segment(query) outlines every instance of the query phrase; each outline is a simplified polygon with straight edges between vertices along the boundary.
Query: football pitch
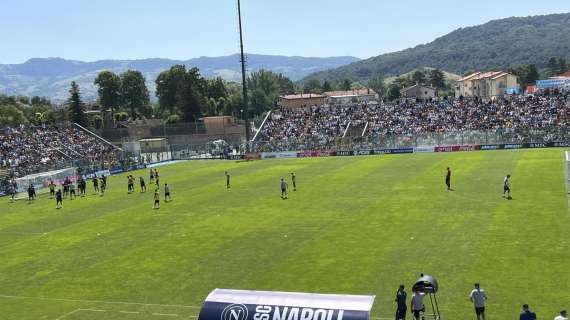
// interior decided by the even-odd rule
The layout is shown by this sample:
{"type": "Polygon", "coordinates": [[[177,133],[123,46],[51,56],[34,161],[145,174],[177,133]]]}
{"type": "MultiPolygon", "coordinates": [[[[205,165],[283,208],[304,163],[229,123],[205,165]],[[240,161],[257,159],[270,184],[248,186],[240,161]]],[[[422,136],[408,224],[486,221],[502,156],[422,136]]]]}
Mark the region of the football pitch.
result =
{"type": "Polygon", "coordinates": [[[55,210],[55,201],[42,194],[33,204],[24,199],[11,204],[7,197],[0,198],[0,320],[32,320],[127,319],[131,320],[196,319],[203,299],[213,288],[221,288],[377,295],[371,318],[392,319],[395,310],[394,297],[398,285],[404,283],[411,298],[411,286],[421,273],[434,275],[439,282],[438,298],[443,319],[475,319],[473,306],[468,297],[474,282],[481,282],[489,297],[487,309],[488,319],[514,319],[523,303],[529,303],[540,319],[552,318],[563,308],[570,308],[570,216],[561,149],[527,150],[273,160],[250,162],[220,161],[191,161],[160,167],[161,182],[170,184],[173,201],[165,204],[161,193],[161,210],[152,210],[154,185],[148,185],[148,169],[135,172],[136,177],[145,176],[149,192],[141,194],[136,183],[136,193],[128,195],[126,175],[110,176],[108,191],[103,198],[93,194],[92,184],[88,181],[88,197],[75,200],[64,200],[63,209],[55,210]],[[288,200],[280,199],[280,177],[286,177],[291,188],[290,172],[296,172],[298,191],[290,192],[288,200]],[[503,176],[512,174],[511,185],[513,200],[502,199],[503,176]],[[446,190],[444,180],[447,166],[452,168],[452,193],[446,190]],[[232,190],[226,190],[224,173],[227,169],[231,174],[232,190]]]}

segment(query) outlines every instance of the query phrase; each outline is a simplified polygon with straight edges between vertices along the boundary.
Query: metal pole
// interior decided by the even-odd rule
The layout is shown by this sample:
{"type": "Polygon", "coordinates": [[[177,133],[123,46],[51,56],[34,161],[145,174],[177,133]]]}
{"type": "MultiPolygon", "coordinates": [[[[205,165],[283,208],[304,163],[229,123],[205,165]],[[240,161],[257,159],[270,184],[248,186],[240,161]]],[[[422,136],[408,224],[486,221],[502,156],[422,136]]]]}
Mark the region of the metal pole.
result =
{"type": "Polygon", "coordinates": [[[248,116],[248,104],[247,93],[246,74],[245,59],[243,41],[242,21],[241,16],[241,5],[240,0],[237,0],[238,10],[238,21],[239,25],[240,45],[241,64],[242,74],[242,81],[243,99],[244,115],[246,135],[246,151],[249,151],[250,131],[250,126],[248,116]]]}

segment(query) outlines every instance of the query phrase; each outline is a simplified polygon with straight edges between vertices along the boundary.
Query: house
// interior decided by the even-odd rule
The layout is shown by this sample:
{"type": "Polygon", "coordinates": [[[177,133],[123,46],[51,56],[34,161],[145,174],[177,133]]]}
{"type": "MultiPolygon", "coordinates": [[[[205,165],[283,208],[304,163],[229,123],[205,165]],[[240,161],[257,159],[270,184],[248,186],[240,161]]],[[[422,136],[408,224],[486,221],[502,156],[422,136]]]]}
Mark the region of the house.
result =
{"type": "Polygon", "coordinates": [[[368,88],[363,88],[359,89],[356,89],[344,91],[335,91],[325,92],[324,94],[327,98],[327,103],[330,105],[344,105],[354,103],[368,102],[373,101],[377,101],[378,97],[377,93],[373,90],[368,88]]]}
{"type": "Polygon", "coordinates": [[[287,95],[279,97],[278,106],[285,108],[298,108],[314,106],[323,106],[326,102],[327,97],[325,95],[315,94],[309,93],[311,94],[303,94],[287,95]]]}
{"type": "Polygon", "coordinates": [[[491,72],[477,72],[462,78],[457,81],[456,92],[456,97],[476,97],[484,99],[489,99],[503,96],[508,92],[518,91],[519,85],[517,76],[503,71],[493,71],[491,72]]]}
{"type": "Polygon", "coordinates": [[[431,98],[435,98],[437,95],[437,89],[428,86],[424,86],[417,84],[416,85],[406,88],[402,89],[401,92],[401,96],[404,98],[408,98],[423,99],[427,100],[431,98]]]}

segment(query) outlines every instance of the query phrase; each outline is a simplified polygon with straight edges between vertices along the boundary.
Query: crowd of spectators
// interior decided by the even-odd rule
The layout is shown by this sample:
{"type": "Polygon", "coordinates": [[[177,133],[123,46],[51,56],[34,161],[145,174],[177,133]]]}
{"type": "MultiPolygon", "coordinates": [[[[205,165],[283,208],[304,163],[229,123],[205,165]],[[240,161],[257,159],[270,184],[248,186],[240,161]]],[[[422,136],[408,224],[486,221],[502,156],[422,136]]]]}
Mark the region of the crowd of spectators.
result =
{"type": "Polygon", "coordinates": [[[59,127],[51,126],[31,127],[23,126],[3,129],[0,133],[0,168],[9,174],[12,178],[63,167],[64,165],[73,161],[93,161],[107,159],[114,154],[113,147],[104,143],[92,135],[76,127],[59,127]]]}
{"type": "MultiPolygon", "coordinates": [[[[551,129],[567,128],[570,120],[570,95],[560,96],[535,96],[517,97],[510,99],[498,99],[494,101],[469,100],[465,99],[450,100],[416,101],[404,100],[397,103],[379,104],[358,104],[342,106],[330,106],[274,110],[259,133],[256,141],[259,151],[282,151],[293,148],[313,149],[331,147],[351,129],[358,129],[358,135],[370,141],[374,140],[380,142],[385,139],[396,137],[410,137],[426,135],[445,135],[470,132],[519,133],[521,140],[531,130],[545,132],[551,129]]],[[[545,136],[544,139],[558,139],[567,137],[545,136]]]]}

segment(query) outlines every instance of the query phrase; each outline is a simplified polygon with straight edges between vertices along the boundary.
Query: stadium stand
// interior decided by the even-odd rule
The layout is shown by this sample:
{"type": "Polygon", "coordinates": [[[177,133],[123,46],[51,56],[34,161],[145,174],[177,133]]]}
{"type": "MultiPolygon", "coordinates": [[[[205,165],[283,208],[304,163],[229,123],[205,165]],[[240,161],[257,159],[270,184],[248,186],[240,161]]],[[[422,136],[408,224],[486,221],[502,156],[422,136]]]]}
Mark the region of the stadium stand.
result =
{"type": "Polygon", "coordinates": [[[8,175],[11,179],[31,174],[61,168],[71,163],[78,162],[102,161],[111,162],[117,161],[115,147],[105,143],[93,135],[75,126],[58,127],[53,126],[30,127],[21,125],[15,128],[5,128],[0,133],[0,168],[5,180],[8,175]]]}
{"type": "MultiPolygon", "coordinates": [[[[256,144],[258,151],[312,150],[332,148],[349,132],[354,136],[356,127],[361,132],[359,141],[370,146],[398,138],[397,145],[418,137],[429,135],[440,136],[462,134],[479,135],[479,143],[485,143],[484,138],[490,133],[510,136],[510,141],[525,142],[542,142],[552,140],[568,140],[567,128],[570,117],[570,95],[562,96],[539,96],[517,97],[510,100],[503,99],[487,102],[479,100],[436,100],[429,102],[419,102],[406,100],[395,104],[358,104],[338,106],[329,106],[274,110],[257,136],[256,144]],[[541,135],[532,135],[533,131],[541,131],[541,135]]],[[[437,141],[432,141],[431,145],[438,145],[437,141]]]]}

